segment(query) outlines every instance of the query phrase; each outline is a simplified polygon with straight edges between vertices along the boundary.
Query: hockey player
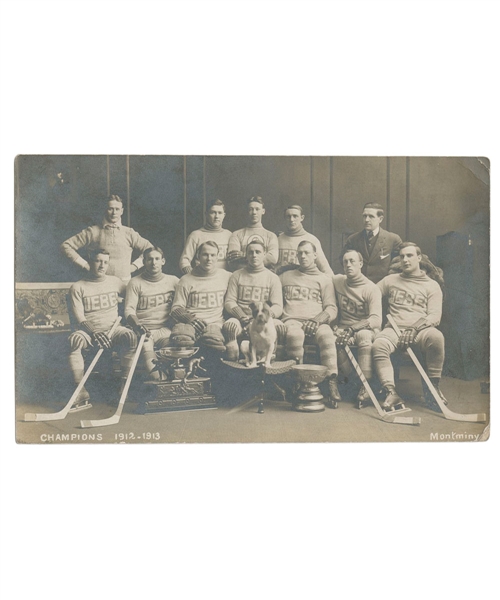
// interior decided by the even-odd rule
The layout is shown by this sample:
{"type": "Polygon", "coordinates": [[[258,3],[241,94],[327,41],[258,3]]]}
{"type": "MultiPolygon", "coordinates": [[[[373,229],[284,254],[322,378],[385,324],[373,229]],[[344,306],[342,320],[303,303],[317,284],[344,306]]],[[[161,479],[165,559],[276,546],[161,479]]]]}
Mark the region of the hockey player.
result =
{"type": "MultiPolygon", "coordinates": [[[[399,337],[391,327],[387,326],[377,335],[373,344],[372,355],[377,374],[386,394],[385,401],[382,405],[384,409],[396,408],[403,403],[395,389],[393,367],[389,356],[398,349],[405,350],[414,344],[423,354],[427,372],[431,381],[445,404],[448,404],[439,387],[444,359],[444,337],[437,327],[441,320],[443,295],[439,284],[428,276],[420,267],[422,256],[420,248],[412,242],[402,243],[400,254],[402,273],[388,275],[378,284],[383,296],[388,298],[389,312],[402,332],[399,337]]],[[[436,405],[425,386],[424,393],[429,406],[436,405]]]]}
{"type": "Polygon", "coordinates": [[[162,348],[168,345],[171,332],[172,324],[169,319],[176,286],[179,280],[176,276],[164,274],[161,269],[165,263],[164,253],[160,247],[152,247],[145,250],[143,257],[145,270],[142,274],[131,279],[127,285],[125,307],[125,318],[138,337],[145,333],[147,334],[142,351],[142,356],[151,379],[159,379],[159,373],[154,370],[155,348],[162,348]]]}
{"type": "Polygon", "coordinates": [[[402,242],[401,238],[396,234],[380,228],[384,218],[384,212],[383,207],[379,204],[370,202],[364,205],[363,214],[364,229],[357,233],[352,234],[347,240],[342,252],[342,255],[349,249],[358,251],[362,255],[363,261],[362,273],[369,279],[375,283],[379,281],[389,273],[390,264],[392,259],[397,256],[402,242]]]}
{"type": "Polygon", "coordinates": [[[129,281],[132,274],[143,265],[142,256],[131,262],[133,251],[141,253],[152,245],[149,241],[142,237],[133,229],[122,225],[121,218],[124,211],[123,203],[120,197],[116,195],[111,195],[108,201],[104,219],[101,226],[96,225],[89,227],[62,243],[61,250],[72,262],[86,271],[90,271],[90,264],[77,251],[84,249],[91,251],[97,248],[103,248],[108,252],[110,259],[108,274],[117,276],[125,282],[129,281]]]}
{"type": "Polygon", "coordinates": [[[247,338],[245,329],[252,319],[252,312],[250,305],[254,302],[267,302],[270,306],[270,311],[279,335],[283,336],[283,325],[279,319],[283,311],[283,302],[281,282],[278,276],[264,267],[265,249],[261,241],[256,240],[249,243],[246,248],[246,255],[247,265],[233,273],[230,277],[224,306],[225,310],[231,317],[224,323],[223,332],[226,343],[226,356],[228,360],[238,361],[240,349],[238,342],[243,338],[247,338]]]}
{"type": "Polygon", "coordinates": [[[276,263],[278,259],[278,240],[276,235],[262,226],[262,218],[265,213],[265,207],[262,198],[258,196],[254,196],[247,201],[248,209],[248,223],[247,227],[236,231],[231,235],[228,245],[228,253],[227,257],[229,265],[233,271],[244,266],[246,257],[246,247],[252,241],[259,240],[263,245],[265,249],[264,267],[273,267],[276,263]]]}
{"type": "Polygon", "coordinates": [[[291,265],[298,264],[297,253],[297,249],[300,242],[305,241],[312,242],[316,248],[317,258],[316,265],[320,271],[328,275],[333,276],[333,272],[323,251],[320,242],[317,237],[306,231],[302,225],[305,217],[301,205],[291,205],[284,211],[286,231],[278,236],[279,254],[276,273],[280,274],[287,265],[291,265]]]}
{"type": "MultiPolygon", "coordinates": [[[[133,331],[119,325],[110,338],[107,334],[118,317],[118,308],[119,296],[124,296],[125,286],[122,280],[115,276],[106,275],[111,258],[105,249],[97,249],[90,254],[90,271],[86,278],[73,284],[69,290],[70,307],[79,329],[69,336],[70,351],[69,356],[69,364],[75,384],[79,384],[83,377],[84,369],[84,361],[82,352],[91,346],[103,348],[119,347],[121,353],[122,385],[125,380],[132,364],[135,349],[137,345],[137,339],[133,331]]],[[[73,412],[91,407],[87,390],[83,387],[69,412],[73,412]]]]}
{"type": "Polygon", "coordinates": [[[215,241],[219,248],[217,268],[226,269],[226,258],[228,246],[228,242],[231,235],[231,231],[221,228],[225,217],[225,207],[223,203],[217,199],[208,207],[205,216],[205,223],[203,227],[194,231],[188,236],[179,264],[182,274],[190,273],[192,269],[192,261],[200,244],[206,241],[211,240],[215,241]]]}
{"type": "Polygon", "coordinates": [[[329,399],[328,406],[335,409],[340,398],[337,383],[337,377],[338,371],[335,339],[330,323],[337,317],[337,307],[332,278],[320,272],[316,265],[317,253],[313,242],[303,241],[298,245],[297,254],[299,265],[298,269],[285,271],[280,277],[283,289],[284,307],[282,319],[286,327],[286,341],[287,355],[292,359],[297,359],[302,363],[304,354],[304,342],[308,340],[319,345],[321,364],[328,368],[327,374],[329,390],[329,399]]]}
{"type": "Polygon", "coordinates": [[[196,258],[199,264],[188,274],[184,275],[178,283],[171,312],[172,316],[177,323],[172,330],[172,340],[178,345],[192,345],[197,342],[223,353],[225,349],[224,339],[222,333],[224,300],[231,272],[216,267],[219,253],[219,249],[215,241],[206,241],[199,246],[196,254],[196,258]]]}
{"type": "MultiPolygon", "coordinates": [[[[347,250],[343,257],[344,275],[338,274],[333,277],[334,285],[338,308],[338,325],[334,327],[338,349],[338,360],[340,369],[345,376],[351,371],[351,364],[343,347],[347,344],[357,345],[359,365],[368,382],[372,376],[372,344],[376,333],[380,330],[382,322],[382,302],[380,289],[362,273],[363,260],[361,254],[354,250],[347,250]]],[[[362,383],[357,396],[357,401],[360,408],[370,398],[362,383]]]]}

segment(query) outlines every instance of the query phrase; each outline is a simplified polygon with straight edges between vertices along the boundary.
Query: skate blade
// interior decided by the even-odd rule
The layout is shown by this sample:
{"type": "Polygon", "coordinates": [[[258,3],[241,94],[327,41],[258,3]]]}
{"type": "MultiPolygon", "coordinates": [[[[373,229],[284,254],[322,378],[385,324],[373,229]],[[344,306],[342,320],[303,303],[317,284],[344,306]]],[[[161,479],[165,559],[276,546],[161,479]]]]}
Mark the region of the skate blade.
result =
{"type": "Polygon", "coordinates": [[[383,409],[385,413],[386,416],[393,416],[401,414],[407,412],[411,412],[412,409],[402,405],[402,407],[401,408],[383,409]]]}
{"type": "Polygon", "coordinates": [[[75,413],[79,412],[92,408],[92,405],[89,401],[88,403],[70,408],[69,413],[75,413]]]}

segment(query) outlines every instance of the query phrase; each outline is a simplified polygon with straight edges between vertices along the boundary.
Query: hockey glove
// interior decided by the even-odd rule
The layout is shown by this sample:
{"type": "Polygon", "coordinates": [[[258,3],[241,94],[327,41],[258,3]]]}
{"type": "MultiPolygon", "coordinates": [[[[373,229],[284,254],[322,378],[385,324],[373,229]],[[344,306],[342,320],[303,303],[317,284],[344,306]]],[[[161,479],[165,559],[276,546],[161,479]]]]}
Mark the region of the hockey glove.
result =
{"type": "Polygon", "coordinates": [[[105,332],[94,332],[92,336],[93,340],[93,342],[97,344],[100,348],[107,349],[111,348],[111,341],[105,332]]]}
{"type": "Polygon", "coordinates": [[[203,334],[207,327],[206,323],[202,320],[200,319],[196,319],[191,323],[195,329],[197,336],[199,336],[203,334]]]}
{"type": "Polygon", "coordinates": [[[314,320],[308,320],[302,325],[303,329],[306,336],[315,336],[319,326],[318,322],[314,320]]]}
{"type": "Polygon", "coordinates": [[[397,347],[402,351],[404,351],[410,346],[414,343],[416,337],[418,332],[415,328],[408,328],[402,332],[399,338],[397,347]]]}
{"type": "Polygon", "coordinates": [[[354,333],[351,327],[341,330],[338,334],[336,340],[336,345],[342,348],[349,344],[351,338],[353,337],[354,333]]]}

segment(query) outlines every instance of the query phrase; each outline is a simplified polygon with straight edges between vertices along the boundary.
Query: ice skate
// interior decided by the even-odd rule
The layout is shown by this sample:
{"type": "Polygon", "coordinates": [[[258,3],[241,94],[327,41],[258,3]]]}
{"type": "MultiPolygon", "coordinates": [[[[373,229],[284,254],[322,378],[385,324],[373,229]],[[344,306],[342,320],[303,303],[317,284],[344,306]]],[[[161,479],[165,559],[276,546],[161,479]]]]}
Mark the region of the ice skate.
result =
{"type": "Polygon", "coordinates": [[[405,408],[403,401],[396,392],[395,388],[392,386],[386,386],[384,389],[386,396],[384,401],[381,406],[387,412],[398,410],[404,410],[405,408]]]}
{"type": "MultiPolygon", "coordinates": [[[[427,385],[422,377],[422,386],[424,394],[424,399],[426,407],[435,412],[442,413],[441,409],[438,405],[427,385]]],[[[440,389],[439,384],[439,378],[430,378],[431,383],[434,385],[435,390],[442,401],[447,406],[448,402],[440,389]]]]}
{"type": "Polygon", "coordinates": [[[76,399],[69,410],[70,414],[71,413],[79,412],[91,408],[92,404],[90,402],[90,397],[86,389],[82,388],[76,399]]]}
{"type": "Polygon", "coordinates": [[[328,380],[328,400],[326,404],[329,408],[338,409],[338,403],[341,399],[337,383],[337,375],[332,375],[328,380]]]}
{"type": "Polygon", "coordinates": [[[371,403],[371,401],[369,395],[364,386],[362,384],[357,395],[356,400],[358,409],[362,409],[366,404],[367,403],[371,403]]]}

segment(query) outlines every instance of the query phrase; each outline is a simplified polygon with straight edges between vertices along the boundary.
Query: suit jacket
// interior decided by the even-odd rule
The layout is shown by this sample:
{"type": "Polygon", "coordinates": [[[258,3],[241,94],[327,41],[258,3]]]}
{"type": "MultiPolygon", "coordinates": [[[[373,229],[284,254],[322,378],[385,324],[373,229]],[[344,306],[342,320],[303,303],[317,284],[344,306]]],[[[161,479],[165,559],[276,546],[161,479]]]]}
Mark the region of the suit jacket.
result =
{"type": "Polygon", "coordinates": [[[348,238],[342,252],[342,255],[347,249],[359,251],[362,256],[363,262],[362,273],[372,281],[376,283],[388,275],[391,260],[398,255],[400,246],[403,243],[399,235],[387,231],[380,228],[377,240],[370,255],[368,253],[368,249],[366,241],[366,235],[364,230],[353,234],[348,238]]]}

